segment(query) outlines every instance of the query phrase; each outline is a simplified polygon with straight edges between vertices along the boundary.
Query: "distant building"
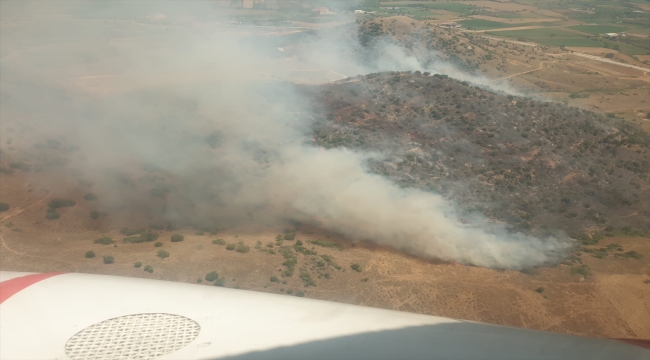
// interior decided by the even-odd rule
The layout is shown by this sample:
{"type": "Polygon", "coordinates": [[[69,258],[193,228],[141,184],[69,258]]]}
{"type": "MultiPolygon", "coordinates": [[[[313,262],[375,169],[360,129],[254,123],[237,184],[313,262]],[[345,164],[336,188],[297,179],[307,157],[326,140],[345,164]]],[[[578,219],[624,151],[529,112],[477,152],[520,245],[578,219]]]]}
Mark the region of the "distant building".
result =
{"type": "Polygon", "coordinates": [[[446,22],[448,23],[444,23],[438,24],[439,27],[456,28],[460,28],[461,26],[461,25],[455,22],[446,22]]]}
{"type": "Polygon", "coordinates": [[[366,12],[367,11],[359,10],[354,10],[354,14],[365,14],[366,12]]]}
{"type": "Polygon", "coordinates": [[[330,9],[326,7],[319,7],[312,9],[313,12],[321,15],[333,15],[337,13],[330,11],[330,9]]]}
{"type": "Polygon", "coordinates": [[[617,33],[606,33],[601,35],[604,37],[609,38],[613,38],[618,37],[619,34],[617,33]]]}

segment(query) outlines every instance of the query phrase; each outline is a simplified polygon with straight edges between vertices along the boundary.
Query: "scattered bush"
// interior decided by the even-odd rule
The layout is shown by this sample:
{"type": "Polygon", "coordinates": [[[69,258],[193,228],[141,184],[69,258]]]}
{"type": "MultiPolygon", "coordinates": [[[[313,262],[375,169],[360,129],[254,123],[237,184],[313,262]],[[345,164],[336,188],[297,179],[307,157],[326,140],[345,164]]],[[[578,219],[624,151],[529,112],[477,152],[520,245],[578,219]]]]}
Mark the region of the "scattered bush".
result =
{"type": "Polygon", "coordinates": [[[89,193],[88,193],[84,195],[84,199],[88,201],[97,201],[98,199],[98,198],[95,194],[89,193]]]}
{"type": "Polygon", "coordinates": [[[184,236],[179,234],[173,234],[171,237],[171,242],[180,242],[184,240],[184,236]]]}
{"type": "Polygon", "coordinates": [[[226,241],[223,239],[215,239],[217,240],[212,240],[212,244],[219,245],[226,245],[226,241]]]}
{"type": "Polygon", "coordinates": [[[235,251],[241,253],[247,253],[250,251],[250,247],[246,245],[242,242],[240,241],[237,245],[235,251]]]}
{"type": "Polygon", "coordinates": [[[302,291],[297,291],[296,294],[297,297],[304,297],[305,293],[302,291]]]}
{"type": "Polygon", "coordinates": [[[95,253],[92,251],[87,251],[85,254],[85,258],[93,258],[95,257],[95,253]]]}
{"type": "Polygon", "coordinates": [[[218,279],[214,282],[214,286],[218,286],[223,287],[225,286],[225,280],[223,277],[218,279]]]}
{"type": "Polygon", "coordinates": [[[289,289],[285,292],[288,294],[292,294],[293,292],[293,290],[291,289],[289,289]]]}
{"type": "Polygon", "coordinates": [[[159,250],[156,255],[162,259],[168,258],[170,253],[164,250],[159,250]]]}
{"type": "Polygon", "coordinates": [[[285,240],[294,240],[295,238],[296,233],[294,232],[289,232],[285,234],[283,238],[285,240]]]}
{"type": "Polygon", "coordinates": [[[161,242],[156,242],[154,245],[154,247],[162,247],[163,245],[163,243],[161,242]]]}
{"type": "Polygon", "coordinates": [[[157,240],[159,235],[156,233],[152,232],[149,230],[142,232],[139,236],[133,236],[124,238],[123,241],[126,243],[134,243],[151,242],[157,240]]]}
{"type": "Polygon", "coordinates": [[[330,248],[334,248],[341,251],[344,249],[342,245],[333,242],[317,239],[319,240],[313,240],[307,241],[310,243],[317,246],[325,247],[330,248]]]}
{"type": "Polygon", "coordinates": [[[134,264],[134,268],[140,268],[142,265],[142,263],[138,261],[139,262],[135,262],[134,264]]]}
{"type": "Polygon", "coordinates": [[[641,259],[643,256],[637,252],[635,251],[630,251],[625,253],[619,254],[615,254],[615,256],[620,257],[626,258],[641,259]]]}
{"type": "Polygon", "coordinates": [[[49,220],[55,220],[60,218],[60,215],[55,211],[51,208],[46,212],[45,218],[49,220]]]}
{"type": "Polygon", "coordinates": [[[202,283],[202,279],[200,277],[198,280],[197,278],[197,283],[202,283]]]}
{"type": "Polygon", "coordinates": [[[213,282],[217,280],[219,277],[218,273],[216,271],[212,271],[205,275],[205,280],[209,282],[213,282]]]}
{"type": "Polygon", "coordinates": [[[90,211],[90,215],[91,219],[98,219],[100,217],[100,213],[97,211],[90,211]]]}
{"type": "Polygon", "coordinates": [[[107,237],[106,236],[94,240],[93,242],[94,244],[109,245],[114,243],[115,242],[111,239],[113,238],[107,237]]]}
{"type": "Polygon", "coordinates": [[[366,278],[361,279],[361,282],[368,282],[369,280],[370,279],[366,277],[366,278]]]}
{"type": "Polygon", "coordinates": [[[305,287],[312,286],[317,286],[317,283],[311,277],[309,273],[305,272],[301,272],[300,277],[305,287]]]}
{"type": "Polygon", "coordinates": [[[65,207],[72,207],[76,205],[76,202],[72,200],[66,199],[52,199],[48,204],[49,208],[54,209],[65,207]]]}
{"type": "Polygon", "coordinates": [[[114,263],[114,257],[112,256],[104,256],[103,259],[104,264],[110,264],[114,263]]]}
{"type": "Polygon", "coordinates": [[[235,250],[236,246],[235,244],[229,244],[226,246],[226,250],[233,251],[231,250],[235,250]]]}
{"type": "Polygon", "coordinates": [[[153,268],[149,265],[147,265],[144,267],[144,271],[149,273],[153,273],[153,268]]]}
{"type": "Polygon", "coordinates": [[[162,230],[165,228],[165,224],[161,222],[153,222],[149,224],[149,228],[157,230],[162,230]]]}
{"type": "Polygon", "coordinates": [[[362,270],[360,265],[355,263],[356,264],[352,264],[351,267],[354,271],[359,272],[363,271],[362,270]]]}
{"type": "Polygon", "coordinates": [[[538,287],[535,291],[538,293],[542,294],[543,292],[544,294],[545,289],[542,287],[538,287]]]}
{"type": "Polygon", "coordinates": [[[278,280],[277,276],[271,276],[270,279],[271,282],[279,282],[279,278],[278,280]]]}
{"type": "Polygon", "coordinates": [[[120,233],[127,236],[131,236],[140,234],[144,232],[146,230],[144,229],[134,229],[126,228],[127,227],[120,229],[120,233]]]}
{"type": "Polygon", "coordinates": [[[571,273],[577,275],[589,276],[591,273],[590,269],[586,264],[585,266],[584,264],[579,267],[577,267],[571,268],[571,273]]]}
{"type": "Polygon", "coordinates": [[[10,206],[8,204],[1,202],[0,203],[0,212],[4,212],[10,209],[10,206]]]}

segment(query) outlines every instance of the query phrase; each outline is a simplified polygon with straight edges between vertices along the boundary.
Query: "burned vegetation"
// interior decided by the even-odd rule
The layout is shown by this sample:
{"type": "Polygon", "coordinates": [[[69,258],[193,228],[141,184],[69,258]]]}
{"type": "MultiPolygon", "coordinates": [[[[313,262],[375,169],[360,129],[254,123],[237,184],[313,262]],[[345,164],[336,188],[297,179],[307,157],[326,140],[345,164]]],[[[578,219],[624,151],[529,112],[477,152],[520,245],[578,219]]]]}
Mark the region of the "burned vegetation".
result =
{"type": "Polygon", "coordinates": [[[600,233],[625,231],[627,235],[649,235],[650,206],[648,202],[650,159],[650,136],[635,126],[616,118],[561,104],[490,92],[442,75],[391,72],[360,76],[332,84],[302,89],[317,105],[313,134],[315,144],[326,148],[341,147],[381,153],[380,157],[367,162],[369,171],[389,178],[401,186],[422,189],[438,193],[456,202],[466,213],[479,212],[494,220],[510,223],[516,231],[539,233],[560,229],[585,241],[600,233]]]}

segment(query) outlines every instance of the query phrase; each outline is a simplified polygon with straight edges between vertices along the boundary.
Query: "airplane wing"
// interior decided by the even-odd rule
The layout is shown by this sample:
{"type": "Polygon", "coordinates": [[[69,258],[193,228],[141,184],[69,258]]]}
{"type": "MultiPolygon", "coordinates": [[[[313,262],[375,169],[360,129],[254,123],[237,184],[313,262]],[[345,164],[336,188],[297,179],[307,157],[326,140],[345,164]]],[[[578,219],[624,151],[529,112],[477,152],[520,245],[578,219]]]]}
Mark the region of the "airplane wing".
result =
{"type": "Polygon", "coordinates": [[[300,359],[532,359],[650,359],[650,350],[618,341],[559,334],[500,326],[288,296],[211,286],[124,277],[70,273],[31,274],[0,271],[0,359],[26,359],[300,359]]]}

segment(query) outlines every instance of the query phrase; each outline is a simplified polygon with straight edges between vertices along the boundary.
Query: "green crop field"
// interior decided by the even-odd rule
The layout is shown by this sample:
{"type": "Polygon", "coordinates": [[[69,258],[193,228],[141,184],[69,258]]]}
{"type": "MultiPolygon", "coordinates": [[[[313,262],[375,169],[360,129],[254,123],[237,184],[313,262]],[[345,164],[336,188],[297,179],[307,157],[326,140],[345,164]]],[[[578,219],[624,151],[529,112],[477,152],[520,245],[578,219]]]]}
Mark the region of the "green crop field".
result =
{"type": "Polygon", "coordinates": [[[554,46],[567,46],[590,47],[600,47],[604,45],[597,40],[591,39],[583,35],[556,29],[557,28],[541,28],[539,29],[533,29],[506,31],[502,31],[490,32],[490,34],[500,36],[520,39],[521,38],[533,41],[543,45],[554,46]]]}
{"type": "Polygon", "coordinates": [[[615,33],[624,32],[627,30],[626,28],[621,26],[607,25],[578,25],[576,26],[572,26],[569,28],[576,30],[593,34],[615,33]]]}
{"type": "Polygon", "coordinates": [[[392,2],[381,2],[381,6],[411,7],[423,8],[435,10],[443,10],[460,13],[465,13],[477,8],[475,6],[459,3],[430,3],[424,2],[420,3],[404,2],[394,1],[392,2]]]}
{"type": "Polygon", "coordinates": [[[510,24],[499,22],[487,20],[477,19],[473,19],[469,20],[464,20],[460,22],[465,28],[473,30],[486,30],[503,28],[523,26],[528,26],[528,24],[510,24]]]}

